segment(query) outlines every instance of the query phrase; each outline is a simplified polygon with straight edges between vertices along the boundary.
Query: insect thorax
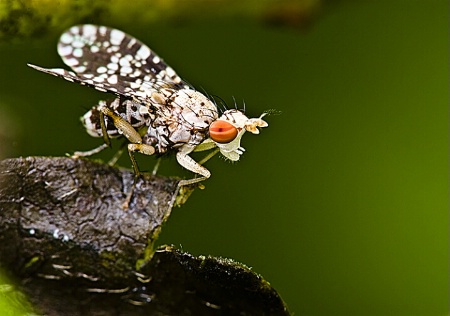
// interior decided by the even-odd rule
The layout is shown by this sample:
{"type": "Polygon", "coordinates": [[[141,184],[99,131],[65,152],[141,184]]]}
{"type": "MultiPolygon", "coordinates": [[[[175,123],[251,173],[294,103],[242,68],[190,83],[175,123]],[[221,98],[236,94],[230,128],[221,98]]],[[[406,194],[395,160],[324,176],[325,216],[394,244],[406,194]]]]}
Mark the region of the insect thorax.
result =
{"type": "MultiPolygon", "coordinates": [[[[191,89],[179,89],[163,88],[158,91],[153,92],[146,103],[120,98],[100,102],[83,116],[81,120],[87,131],[92,137],[103,137],[100,121],[100,108],[105,106],[111,109],[116,114],[122,117],[141,133],[143,143],[154,146],[157,153],[163,153],[171,149],[187,144],[195,146],[201,143],[208,135],[208,129],[212,122],[218,118],[217,108],[208,98],[199,92],[191,89]]],[[[118,137],[122,134],[115,126],[111,118],[105,116],[106,129],[110,137],[118,137]]]]}

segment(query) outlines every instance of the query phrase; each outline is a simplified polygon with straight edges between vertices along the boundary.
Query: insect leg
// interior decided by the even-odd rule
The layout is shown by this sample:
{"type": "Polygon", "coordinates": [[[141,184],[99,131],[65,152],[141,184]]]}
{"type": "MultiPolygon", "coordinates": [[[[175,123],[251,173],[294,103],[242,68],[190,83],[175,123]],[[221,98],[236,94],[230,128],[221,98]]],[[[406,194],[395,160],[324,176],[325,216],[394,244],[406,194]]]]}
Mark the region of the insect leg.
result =
{"type": "Polygon", "coordinates": [[[219,152],[219,148],[217,148],[211,152],[207,155],[201,160],[197,163],[200,165],[203,165],[205,163],[215,155],[219,152]]]}
{"type": "Polygon", "coordinates": [[[140,176],[140,172],[135,158],[133,153],[135,152],[139,152],[146,155],[153,155],[155,152],[155,148],[152,146],[147,144],[137,143],[139,144],[135,144],[131,143],[133,144],[128,144],[128,150],[131,162],[132,162],[134,172],[135,172],[136,176],[140,176]]]}
{"type": "Polygon", "coordinates": [[[128,150],[130,158],[136,177],[140,176],[140,172],[135,158],[133,154],[135,152],[139,152],[146,155],[153,155],[155,151],[154,147],[150,145],[146,144],[142,144],[142,138],[140,135],[132,125],[119,115],[115,114],[112,110],[105,106],[103,106],[98,109],[105,115],[106,115],[112,119],[115,126],[132,144],[128,144],[128,150]]]}
{"type": "Polygon", "coordinates": [[[102,112],[99,113],[100,120],[100,124],[104,141],[105,144],[109,147],[111,147],[111,144],[110,139],[108,135],[106,126],[105,122],[104,113],[102,112]]]}
{"type": "Polygon", "coordinates": [[[135,180],[132,187],[125,200],[122,206],[125,209],[127,209],[131,200],[132,196],[137,180],[140,175],[139,168],[133,153],[135,152],[139,152],[146,155],[153,155],[156,149],[152,146],[147,144],[142,144],[142,138],[133,126],[123,118],[115,113],[110,109],[105,106],[99,108],[100,112],[112,119],[115,126],[131,143],[127,145],[128,151],[135,175],[135,180]]]}
{"type": "Polygon", "coordinates": [[[160,156],[157,160],[157,161],[154,167],[152,172],[152,176],[155,176],[157,173],[161,162],[161,158],[160,156]]]}
{"type": "Polygon", "coordinates": [[[189,153],[181,149],[176,155],[178,163],[186,169],[202,176],[202,177],[185,180],[181,180],[178,184],[180,186],[188,185],[200,182],[209,178],[211,174],[210,171],[201,165],[188,155],[189,153]]]}
{"type": "Polygon", "coordinates": [[[102,106],[98,109],[100,110],[102,114],[106,115],[112,119],[115,126],[131,143],[133,143],[137,144],[142,143],[142,138],[133,126],[120,116],[114,113],[112,110],[105,106],[102,106]]]}
{"type": "Polygon", "coordinates": [[[118,150],[114,155],[108,162],[109,167],[110,166],[114,166],[117,162],[123,153],[127,144],[127,143],[125,140],[120,146],[118,150]]]}
{"type": "Polygon", "coordinates": [[[105,121],[104,113],[101,111],[99,112],[100,124],[104,141],[104,144],[101,145],[91,150],[87,151],[77,151],[71,156],[74,158],[85,157],[93,155],[99,152],[108,147],[111,147],[111,144],[110,139],[108,135],[106,126],[105,121]]]}
{"type": "Polygon", "coordinates": [[[216,143],[209,138],[203,142],[195,147],[193,151],[196,152],[205,151],[213,148],[217,146],[216,143]]]}
{"type": "Polygon", "coordinates": [[[91,150],[87,151],[75,151],[71,158],[74,158],[85,157],[93,155],[100,152],[109,146],[105,143],[91,150]]]}
{"type": "Polygon", "coordinates": [[[152,146],[147,144],[143,144],[139,143],[140,144],[128,144],[128,150],[130,159],[132,163],[133,169],[135,173],[135,178],[132,186],[130,191],[121,207],[125,208],[123,209],[128,209],[129,204],[131,200],[134,189],[135,189],[136,183],[140,174],[139,168],[133,153],[135,152],[139,152],[146,155],[153,155],[156,149],[152,146]]]}
{"type": "MultiPolygon", "coordinates": [[[[216,147],[217,145],[210,139],[208,139],[203,142],[195,147],[193,151],[196,152],[204,151],[212,149],[216,147]]],[[[219,152],[219,150],[221,149],[217,148],[211,152],[204,157],[203,159],[198,162],[199,165],[203,165],[205,163],[215,155],[219,152]]]]}

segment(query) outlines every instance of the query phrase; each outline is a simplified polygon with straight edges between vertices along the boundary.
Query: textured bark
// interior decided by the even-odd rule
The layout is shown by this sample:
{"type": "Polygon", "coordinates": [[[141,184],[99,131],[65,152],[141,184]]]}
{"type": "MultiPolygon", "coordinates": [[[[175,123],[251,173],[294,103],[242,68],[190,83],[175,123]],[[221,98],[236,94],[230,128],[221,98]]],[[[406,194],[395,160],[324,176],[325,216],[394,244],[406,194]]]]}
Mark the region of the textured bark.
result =
{"type": "Polygon", "coordinates": [[[195,257],[177,250],[170,246],[163,246],[154,253],[153,246],[163,224],[167,219],[176,201],[185,201],[189,191],[183,195],[178,194],[177,179],[158,177],[141,178],[136,183],[126,209],[123,205],[129,197],[134,177],[133,173],[83,159],[31,157],[0,161],[0,266],[18,282],[16,289],[25,293],[38,312],[50,315],[218,315],[227,314],[264,315],[288,315],[284,304],[274,289],[258,275],[243,265],[227,259],[208,257],[195,257]]]}

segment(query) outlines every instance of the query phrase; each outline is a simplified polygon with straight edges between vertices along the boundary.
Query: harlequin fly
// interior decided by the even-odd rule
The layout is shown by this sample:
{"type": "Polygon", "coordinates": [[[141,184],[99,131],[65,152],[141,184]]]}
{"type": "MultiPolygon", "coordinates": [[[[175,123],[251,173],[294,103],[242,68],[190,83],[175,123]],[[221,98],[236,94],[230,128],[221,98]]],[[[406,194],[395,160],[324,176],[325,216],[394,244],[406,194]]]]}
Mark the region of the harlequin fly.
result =
{"type": "Polygon", "coordinates": [[[138,152],[147,155],[162,154],[174,148],[178,164],[201,177],[180,181],[179,185],[186,185],[199,182],[210,177],[211,172],[188,155],[193,152],[216,149],[202,161],[207,160],[219,151],[229,160],[237,161],[245,150],[240,145],[241,139],[246,130],[254,134],[260,133],[258,127],[269,126],[262,118],[266,113],[257,118],[248,118],[242,111],[235,109],[226,110],[220,116],[215,102],[182,81],[175,71],[143,43],[121,31],[103,26],[87,25],[80,25],[72,27],[61,35],[58,45],[58,52],[63,60],[74,72],[63,69],[47,69],[29,64],[34,69],[106,92],[116,94],[116,99],[101,101],[80,119],[91,137],[104,137],[106,143],[93,150],[76,155],[87,156],[98,152],[107,147],[110,137],[125,137],[128,141],[128,150],[134,171],[139,176],[139,169],[133,153],[138,152]]]}

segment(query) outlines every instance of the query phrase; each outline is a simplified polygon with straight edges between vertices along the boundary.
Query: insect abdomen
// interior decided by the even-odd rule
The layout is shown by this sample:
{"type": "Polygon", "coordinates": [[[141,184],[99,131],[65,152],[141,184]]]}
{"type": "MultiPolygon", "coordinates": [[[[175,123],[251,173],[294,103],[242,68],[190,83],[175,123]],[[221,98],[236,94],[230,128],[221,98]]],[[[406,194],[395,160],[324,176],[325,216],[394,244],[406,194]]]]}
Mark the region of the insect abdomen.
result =
{"type": "MultiPolygon", "coordinates": [[[[123,118],[135,128],[138,129],[144,126],[148,126],[154,117],[153,113],[146,106],[130,100],[121,100],[119,97],[114,99],[105,101],[101,101],[81,118],[82,123],[90,136],[97,137],[103,137],[103,135],[100,120],[100,107],[106,106],[110,109],[117,115],[123,118]]],[[[110,117],[105,116],[105,125],[109,137],[116,137],[121,135],[110,117]]]]}

